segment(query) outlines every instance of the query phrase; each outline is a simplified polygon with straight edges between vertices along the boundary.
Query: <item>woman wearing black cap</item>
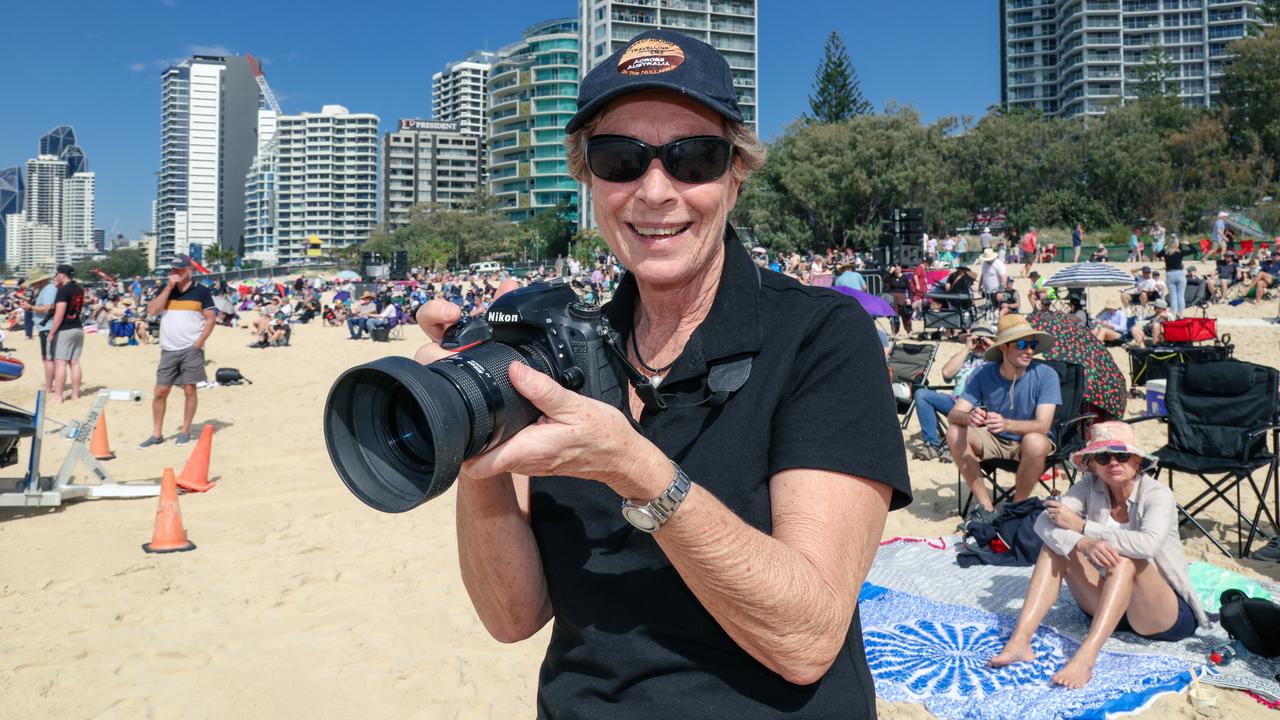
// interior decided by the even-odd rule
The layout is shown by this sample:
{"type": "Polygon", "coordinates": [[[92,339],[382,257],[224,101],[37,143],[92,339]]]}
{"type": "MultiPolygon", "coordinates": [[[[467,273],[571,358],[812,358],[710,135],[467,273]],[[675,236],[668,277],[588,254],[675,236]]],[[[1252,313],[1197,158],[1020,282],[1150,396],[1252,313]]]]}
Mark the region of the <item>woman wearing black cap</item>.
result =
{"type": "MultiPolygon", "coordinates": [[[[881,381],[886,373],[872,321],[854,300],[757,267],[727,221],[745,178],[763,163],[763,148],[744,121],[726,62],[712,47],[682,34],[658,29],[643,34],[596,67],[580,84],[579,110],[567,124],[570,168],[588,186],[600,231],[627,273],[605,311],[633,366],[643,371],[647,401],[633,387],[623,409],[582,397],[519,364],[509,367],[511,383],[545,415],[506,443],[466,463],[458,481],[457,526],[462,577],[480,618],[494,638],[509,642],[528,638],[554,618],[554,628],[540,675],[538,717],[818,718],[875,716],[874,690],[862,646],[856,596],[874,557],[888,510],[910,502],[904,449],[888,384],[881,381]],[[840,413],[838,399],[855,399],[856,410],[840,413]]],[[[457,308],[428,302],[418,320],[434,339],[457,317],[457,308]]],[[[442,356],[433,343],[418,352],[420,362],[442,356]]]]}

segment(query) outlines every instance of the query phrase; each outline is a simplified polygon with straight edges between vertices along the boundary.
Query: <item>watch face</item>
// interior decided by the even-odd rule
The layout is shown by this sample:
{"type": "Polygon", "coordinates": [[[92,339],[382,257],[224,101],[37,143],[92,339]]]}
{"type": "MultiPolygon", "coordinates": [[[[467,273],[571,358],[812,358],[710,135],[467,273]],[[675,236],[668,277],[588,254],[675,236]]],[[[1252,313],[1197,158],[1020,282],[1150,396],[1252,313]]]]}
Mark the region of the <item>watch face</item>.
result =
{"type": "Polygon", "coordinates": [[[632,525],[643,532],[652,533],[658,529],[660,523],[642,508],[628,505],[621,509],[625,519],[632,525]]]}

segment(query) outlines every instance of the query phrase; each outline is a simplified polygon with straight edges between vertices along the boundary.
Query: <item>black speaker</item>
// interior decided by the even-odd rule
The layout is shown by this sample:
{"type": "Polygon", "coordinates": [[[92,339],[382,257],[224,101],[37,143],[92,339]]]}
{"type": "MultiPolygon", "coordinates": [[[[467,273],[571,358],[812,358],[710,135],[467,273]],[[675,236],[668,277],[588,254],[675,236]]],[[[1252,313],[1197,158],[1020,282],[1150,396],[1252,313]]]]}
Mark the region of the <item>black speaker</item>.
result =
{"type": "Polygon", "coordinates": [[[898,241],[905,244],[914,244],[923,246],[924,240],[924,235],[920,232],[915,232],[911,233],[903,233],[898,236],[898,241]]]}
{"type": "Polygon", "coordinates": [[[899,223],[900,227],[898,232],[905,233],[923,233],[925,229],[923,220],[907,220],[899,223]]]}
{"type": "Polygon", "coordinates": [[[908,208],[904,210],[906,221],[917,221],[922,223],[924,219],[924,212],[923,208],[908,208]]]}
{"type": "Polygon", "coordinates": [[[378,252],[368,251],[361,252],[362,265],[380,265],[385,264],[385,260],[382,254],[378,252]]]}
{"type": "Polygon", "coordinates": [[[895,264],[906,267],[913,267],[921,262],[924,258],[924,250],[922,245],[916,244],[904,244],[900,243],[893,248],[892,257],[895,264]]]}
{"type": "Polygon", "coordinates": [[[398,250],[393,253],[390,268],[390,280],[407,280],[409,271],[407,251],[403,250],[398,250]]]}

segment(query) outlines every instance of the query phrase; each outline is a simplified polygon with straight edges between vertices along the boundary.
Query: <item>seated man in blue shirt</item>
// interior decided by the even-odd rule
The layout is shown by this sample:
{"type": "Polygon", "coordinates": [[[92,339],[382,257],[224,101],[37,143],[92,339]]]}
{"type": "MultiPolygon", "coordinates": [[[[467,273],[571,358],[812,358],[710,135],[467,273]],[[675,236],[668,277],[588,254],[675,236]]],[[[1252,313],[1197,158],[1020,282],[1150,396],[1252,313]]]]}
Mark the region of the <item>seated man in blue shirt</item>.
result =
{"type": "Polygon", "coordinates": [[[1015,481],[1014,502],[1028,498],[1044,470],[1045,461],[1055,448],[1050,433],[1056,406],[1062,402],[1059,376],[1051,367],[1032,360],[1035,354],[1049,349],[1054,343],[1053,335],[1034,329],[1023,316],[1010,314],[1000,318],[995,344],[983,355],[989,362],[971,375],[949,414],[948,443],[961,474],[977,502],[968,520],[989,521],[994,517],[993,501],[983,481],[979,463],[986,459],[1008,459],[1019,463],[1015,481]]]}

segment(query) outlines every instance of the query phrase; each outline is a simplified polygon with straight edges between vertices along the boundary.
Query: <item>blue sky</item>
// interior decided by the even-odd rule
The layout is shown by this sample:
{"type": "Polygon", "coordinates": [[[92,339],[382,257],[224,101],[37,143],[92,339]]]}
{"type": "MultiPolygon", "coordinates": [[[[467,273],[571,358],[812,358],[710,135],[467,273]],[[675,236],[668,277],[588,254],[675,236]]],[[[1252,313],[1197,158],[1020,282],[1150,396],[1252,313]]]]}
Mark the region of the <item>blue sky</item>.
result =
{"type": "MultiPolygon", "coordinates": [[[[34,157],[38,138],[57,124],[73,124],[97,177],[97,223],[133,238],[148,226],[159,154],[159,75],[168,65],[195,52],[248,52],[264,59],[267,78],[287,113],[315,111],[333,102],[380,116],[384,132],[400,117],[428,117],[430,110],[430,75],[475,48],[496,49],[519,38],[523,28],[541,20],[577,14],[576,0],[451,2],[408,2],[312,0],[306,3],[232,0],[61,0],[52,12],[47,1],[3,0],[5,70],[0,81],[0,168],[34,157]]],[[[844,38],[868,99],[879,109],[889,100],[918,107],[928,120],[947,115],[980,115],[999,99],[998,4],[989,0],[916,0],[912,2],[849,0],[759,0],[760,128],[766,139],[774,138],[806,108],[825,37],[834,30],[844,38]]]]}

